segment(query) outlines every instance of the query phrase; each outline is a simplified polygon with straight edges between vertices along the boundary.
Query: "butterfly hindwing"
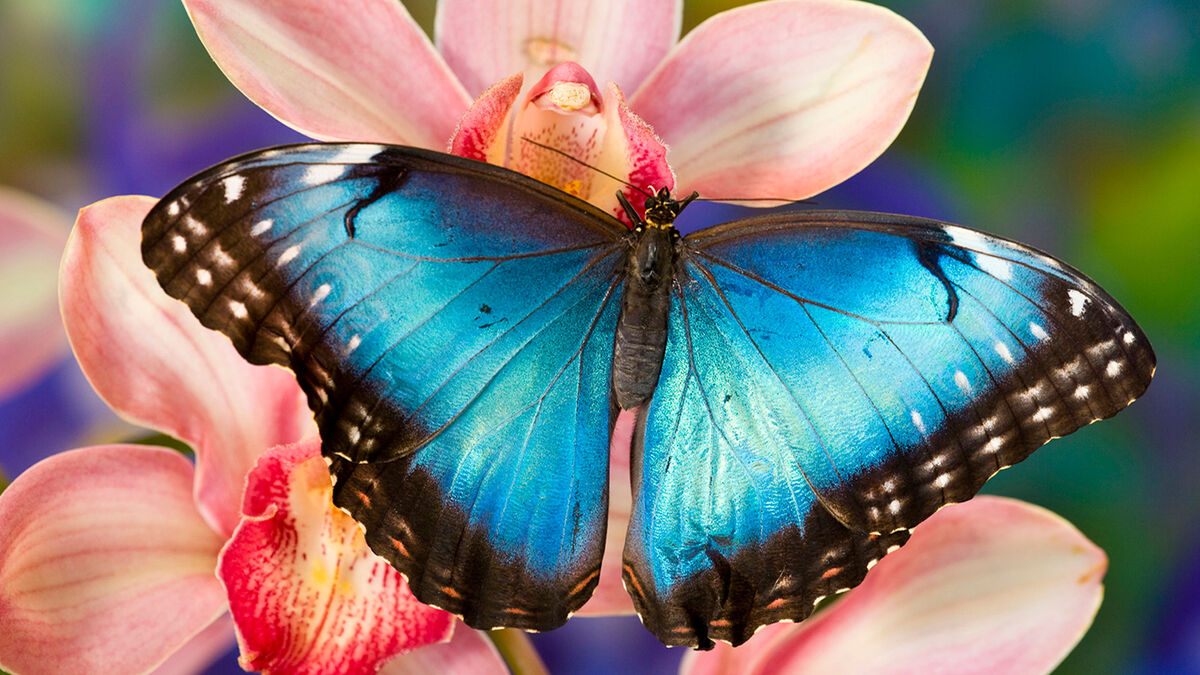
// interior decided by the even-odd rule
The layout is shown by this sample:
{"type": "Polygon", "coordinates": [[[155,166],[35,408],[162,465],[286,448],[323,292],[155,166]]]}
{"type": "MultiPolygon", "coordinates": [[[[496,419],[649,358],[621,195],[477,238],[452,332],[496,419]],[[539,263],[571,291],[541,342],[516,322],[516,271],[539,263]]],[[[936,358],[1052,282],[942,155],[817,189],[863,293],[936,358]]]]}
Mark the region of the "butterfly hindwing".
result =
{"type": "Polygon", "coordinates": [[[237,158],[201,174],[166,196],[145,220],[142,255],[169,294],[184,300],[205,325],[226,333],[244,357],[255,363],[277,363],[293,369],[314,410],[335,479],[335,502],[365,525],[370,546],[406,575],[417,598],[463,615],[475,626],[555,627],[586,600],[595,584],[605,532],[608,443],[612,415],[608,384],[625,232],[614,219],[539,183],[487,165],[416,149],[360,144],[283,147],[237,158]]]}
{"type": "Polygon", "coordinates": [[[1020,461],[1046,441],[1118,412],[1146,389],[1155,361],[1145,336],[1119,305],[1083,275],[1048,256],[1012,242],[955,226],[921,219],[849,212],[809,213],[751,218],[687,236],[678,259],[663,375],[639,426],[634,449],[634,508],[625,550],[627,585],[645,622],[665,643],[707,646],[714,638],[740,644],[764,623],[805,618],[820,597],[858,584],[873,561],[907,539],[907,530],[946,504],[970,498],[996,470],[1020,461]]]}

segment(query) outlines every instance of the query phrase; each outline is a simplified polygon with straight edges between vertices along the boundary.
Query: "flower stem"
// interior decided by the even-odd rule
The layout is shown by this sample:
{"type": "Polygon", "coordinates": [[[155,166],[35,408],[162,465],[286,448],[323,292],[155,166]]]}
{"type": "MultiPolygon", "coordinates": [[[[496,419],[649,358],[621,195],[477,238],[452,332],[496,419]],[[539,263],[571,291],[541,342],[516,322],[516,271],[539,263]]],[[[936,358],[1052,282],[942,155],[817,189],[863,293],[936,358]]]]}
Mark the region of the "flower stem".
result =
{"type": "Polygon", "coordinates": [[[501,656],[509,667],[513,675],[547,675],[547,669],[523,631],[510,628],[503,628],[486,632],[488,637],[492,640],[501,656]]]}

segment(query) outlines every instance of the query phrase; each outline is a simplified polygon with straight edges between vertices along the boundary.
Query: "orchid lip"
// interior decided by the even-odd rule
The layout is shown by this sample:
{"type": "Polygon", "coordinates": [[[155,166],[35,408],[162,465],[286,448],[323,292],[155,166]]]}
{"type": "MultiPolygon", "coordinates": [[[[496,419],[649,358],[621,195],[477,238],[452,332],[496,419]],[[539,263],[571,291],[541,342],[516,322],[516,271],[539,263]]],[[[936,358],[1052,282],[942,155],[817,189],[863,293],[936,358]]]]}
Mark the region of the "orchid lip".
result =
{"type": "Polygon", "coordinates": [[[598,109],[602,98],[594,80],[588,71],[577,63],[567,61],[559,64],[546,72],[530,89],[528,96],[528,101],[533,101],[558,89],[574,92],[572,96],[579,99],[581,92],[586,91],[592,102],[598,109]]]}

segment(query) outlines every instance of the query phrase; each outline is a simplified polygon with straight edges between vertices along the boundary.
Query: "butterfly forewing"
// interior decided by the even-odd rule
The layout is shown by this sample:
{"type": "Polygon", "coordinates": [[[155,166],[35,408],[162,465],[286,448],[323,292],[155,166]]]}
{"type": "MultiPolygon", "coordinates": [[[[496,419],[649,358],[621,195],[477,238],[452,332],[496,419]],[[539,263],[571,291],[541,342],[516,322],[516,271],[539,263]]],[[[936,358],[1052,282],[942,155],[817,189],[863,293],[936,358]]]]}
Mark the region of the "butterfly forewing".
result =
{"type": "Polygon", "coordinates": [[[945,504],[969,499],[996,470],[1020,461],[1044,442],[1119,411],[1146,389],[1155,361],[1145,336],[1120,306],[1086,277],[1048,256],[1012,242],[947,224],[913,218],[849,212],[813,212],[750,219],[699,232],[685,239],[679,260],[662,377],[639,430],[634,463],[635,502],[626,549],[626,582],[647,625],[667,644],[710,644],[714,638],[741,643],[761,624],[807,617],[817,599],[860,582],[870,563],[907,538],[906,531],[945,504]]]}
{"type": "Polygon", "coordinates": [[[142,254],[168,293],[185,301],[205,325],[224,332],[248,361],[282,364],[294,370],[317,416],[324,448],[337,478],[334,501],[364,524],[372,548],[405,573],[417,598],[464,615],[477,627],[508,625],[544,629],[558,625],[592,593],[605,531],[608,441],[611,425],[609,375],[626,231],[614,220],[539,183],[487,165],[415,149],[360,144],[288,146],[237,158],[197,176],[164,198],[146,218],[142,254]]]}

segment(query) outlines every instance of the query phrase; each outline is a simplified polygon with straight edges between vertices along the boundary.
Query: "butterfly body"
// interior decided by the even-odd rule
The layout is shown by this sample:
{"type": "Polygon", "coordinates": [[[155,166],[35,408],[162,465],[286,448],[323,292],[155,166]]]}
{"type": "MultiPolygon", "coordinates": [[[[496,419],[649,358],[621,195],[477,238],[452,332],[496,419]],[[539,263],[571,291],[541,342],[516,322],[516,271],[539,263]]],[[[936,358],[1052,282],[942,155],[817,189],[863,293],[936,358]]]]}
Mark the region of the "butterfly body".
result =
{"type": "Polygon", "coordinates": [[[586,203],[508,170],[431,152],[390,146],[317,144],[279,148],[235,158],[180,185],[146,216],[142,255],[168,293],[185,301],[204,324],[227,334],[247,360],[291,367],[308,396],[336,482],[334,500],[363,524],[370,546],[405,574],[417,598],[460,614],[471,626],[546,629],[559,625],[589,597],[597,582],[606,529],[609,441],[617,409],[638,409],[631,456],[633,507],[624,551],[623,580],[644,623],[665,643],[707,647],[716,639],[739,643],[767,622],[804,619],[819,599],[859,583],[870,564],[907,540],[907,530],[946,504],[967,499],[997,470],[1020,461],[1041,444],[1122,409],[1147,388],[1155,358],[1139,327],[1110,296],[1070,266],[1020,244],[946,223],[892,215],[835,211],[767,215],[679,236],[670,223],[688,201],[655,194],[635,232],[586,203]]]}
{"type": "Polygon", "coordinates": [[[673,227],[643,226],[634,231],[634,241],[626,266],[626,277],[614,344],[613,383],[614,396],[619,407],[626,410],[636,408],[648,400],[657,384],[666,343],[670,298],[679,234],[673,227]]]}

